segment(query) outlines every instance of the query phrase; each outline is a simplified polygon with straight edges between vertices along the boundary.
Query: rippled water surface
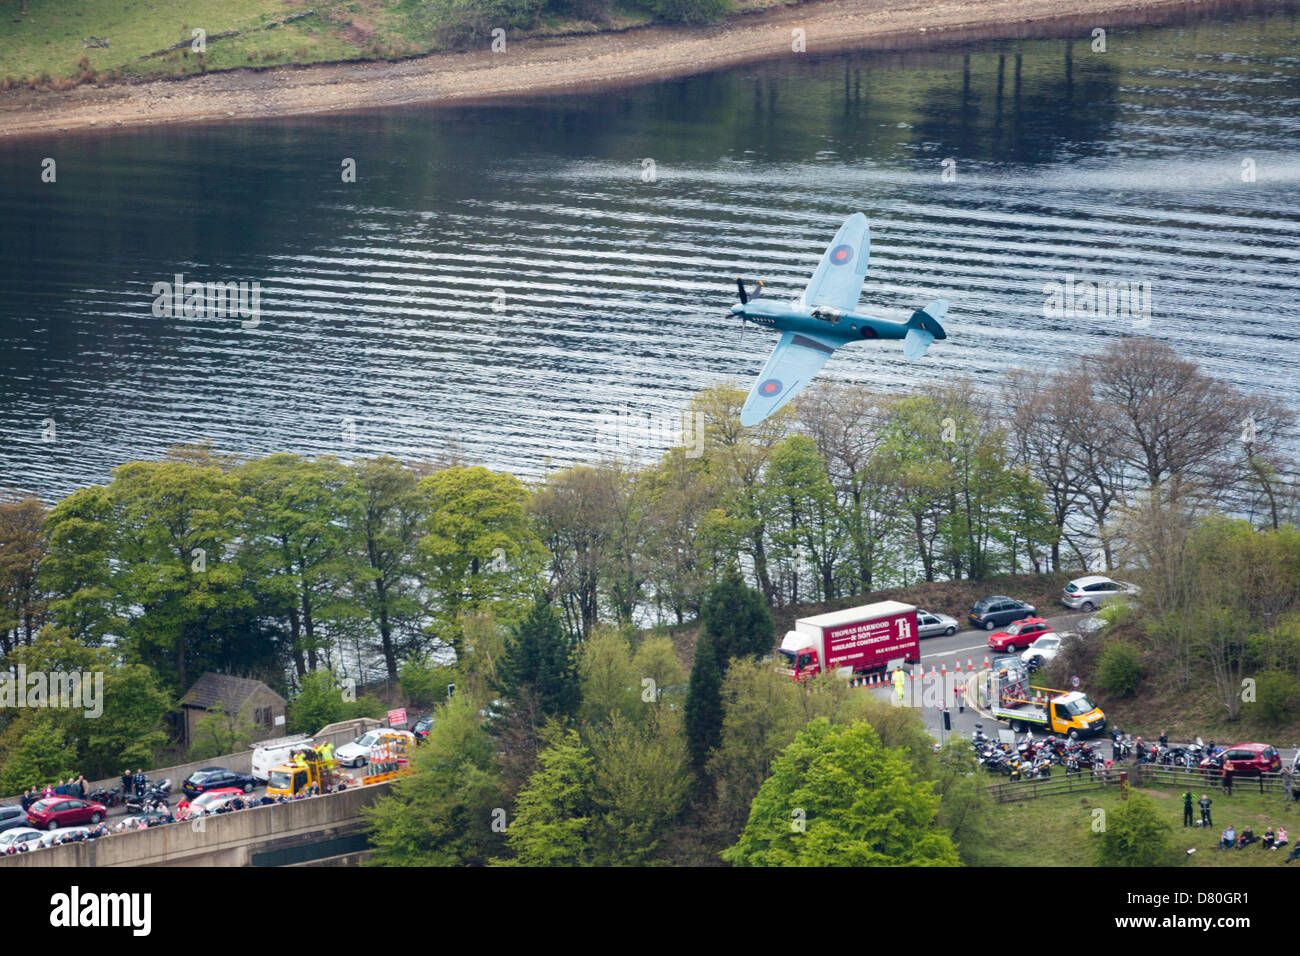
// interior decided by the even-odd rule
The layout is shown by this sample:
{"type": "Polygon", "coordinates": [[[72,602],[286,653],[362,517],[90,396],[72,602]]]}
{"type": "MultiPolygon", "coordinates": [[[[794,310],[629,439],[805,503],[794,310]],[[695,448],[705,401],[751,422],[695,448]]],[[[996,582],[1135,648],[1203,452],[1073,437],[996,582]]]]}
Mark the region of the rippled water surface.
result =
{"type": "Polygon", "coordinates": [[[899,342],[841,350],[823,374],[894,391],[961,373],[993,386],[1007,367],[1065,365],[1121,334],[1154,334],[1241,388],[1277,395],[1300,412],[1300,30],[1290,4],[1268,14],[1164,28],[1111,31],[1104,55],[1083,39],[991,43],[932,52],[805,57],[626,90],[491,107],[422,109],[208,127],[59,136],[0,146],[0,485],[56,498],[131,459],[161,456],[170,444],[208,439],[222,452],[437,456],[449,450],[528,476],[598,454],[614,413],[668,417],[696,389],[731,378],[748,387],[776,338],[727,318],[736,273],[766,280],[770,295],[797,296],[838,224],[854,209],[867,213],[874,238],[862,309],[897,319],[935,297],[950,299],[948,335],[920,365],[903,364],[899,342]],[[179,273],[188,281],[259,281],[262,313],[255,329],[234,318],[154,317],[152,286],[179,273]],[[1150,327],[1126,317],[1045,318],[1044,285],[1070,276],[1151,283],[1150,327]],[[57,160],[57,182],[40,182],[41,159],[57,160]],[[343,158],[356,159],[357,182],[340,181],[343,158]]]}

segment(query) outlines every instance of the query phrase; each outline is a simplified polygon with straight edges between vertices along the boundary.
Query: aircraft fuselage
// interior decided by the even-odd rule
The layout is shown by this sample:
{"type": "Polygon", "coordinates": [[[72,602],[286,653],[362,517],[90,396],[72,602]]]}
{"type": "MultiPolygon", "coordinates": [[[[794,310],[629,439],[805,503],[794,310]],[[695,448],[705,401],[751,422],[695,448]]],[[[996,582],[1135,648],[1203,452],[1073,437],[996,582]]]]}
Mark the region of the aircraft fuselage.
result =
{"type": "Polygon", "coordinates": [[[737,304],[731,308],[731,313],[756,324],[781,330],[825,335],[844,340],[903,339],[908,331],[907,323],[882,320],[851,312],[841,312],[827,308],[814,308],[771,302],[760,303],[752,300],[745,305],[737,304]]]}

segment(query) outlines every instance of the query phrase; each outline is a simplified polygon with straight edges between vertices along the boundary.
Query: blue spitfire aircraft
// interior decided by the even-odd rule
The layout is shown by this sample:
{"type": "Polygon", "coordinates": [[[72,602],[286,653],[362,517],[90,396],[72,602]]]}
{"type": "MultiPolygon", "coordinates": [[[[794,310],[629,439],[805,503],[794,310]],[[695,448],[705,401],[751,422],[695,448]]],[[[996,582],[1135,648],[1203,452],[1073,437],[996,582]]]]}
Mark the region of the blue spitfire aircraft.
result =
{"type": "Polygon", "coordinates": [[[937,300],[917,311],[905,322],[891,322],[855,313],[868,264],[870,240],[867,218],[856,212],[839,229],[800,298],[792,304],[755,304],[762,291],[761,281],[753,295],[748,295],[742,280],[737,278],[740,302],[731,308],[731,314],[752,322],[782,330],[782,336],[750,392],[741,412],[742,426],[756,425],[791,400],[818,372],[838,347],[857,340],[904,339],[904,357],[912,362],[921,358],[932,341],[947,338],[940,321],[947,315],[947,301],[937,300]]]}

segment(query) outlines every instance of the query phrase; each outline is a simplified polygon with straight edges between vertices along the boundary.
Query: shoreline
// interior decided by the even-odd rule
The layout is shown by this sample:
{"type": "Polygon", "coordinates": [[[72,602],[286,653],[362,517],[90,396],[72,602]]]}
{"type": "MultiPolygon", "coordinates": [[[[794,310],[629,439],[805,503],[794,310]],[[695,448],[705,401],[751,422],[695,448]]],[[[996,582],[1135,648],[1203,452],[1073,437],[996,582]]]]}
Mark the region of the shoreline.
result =
{"type": "Polygon", "coordinates": [[[1215,13],[1268,7],[1266,0],[1077,0],[1062,14],[1060,0],[816,0],[796,7],[781,7],[744,15],[711,27],[650,26],[592,34],[511,40],[506,52],[435,53],[400,61],[368,61],[236,70],[185,78],[78,88],[64,92],[11,91],[0,95],[0,137],[25,139],[67,132],[319,115],[418,105],[469,105],[517,100],[535,95],[594,91],[697,74],[788,56],[815,56],[852,50],[930,50],[961,43],[1077,34],[1086,43],[1093,27],[1153,26],[1202,19],[1215,13]],[[795,29],[805,30],[806,53],[791,51],[795,29]]]}

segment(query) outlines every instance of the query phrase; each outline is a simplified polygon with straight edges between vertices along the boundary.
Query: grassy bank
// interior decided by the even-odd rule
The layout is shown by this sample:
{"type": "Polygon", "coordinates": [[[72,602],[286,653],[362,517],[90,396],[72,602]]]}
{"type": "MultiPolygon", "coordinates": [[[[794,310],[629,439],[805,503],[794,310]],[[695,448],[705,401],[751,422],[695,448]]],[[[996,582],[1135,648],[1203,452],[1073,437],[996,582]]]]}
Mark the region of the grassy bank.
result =
{"type": "MultiPolygon", "coordinates": [[[[450,45],[439,37],[442,15],[423,0],[187,0],[183,5],[166,0],[91,0],[73,6],[59,0],[27,0],[27,13],[19,12],[17,0],[10,0],[0,21],[0,83],[5,88],[65,89],[81,83],[177,77],[224,70],[356,60],[395,59],[434,52],[450,45]],[[195,28],[204,30],[204,50],[200,54],[191,48],[195,28]]],[[[609,3],[548,5],[531,27],[510,29],[512,36],[567,35],[626,29],[651,23],[654,15],[631,0],[615,0],[609,3]],[[587,19],[565,11],[603,9],[598,16],[587,19]]],[[[732,0],[734,14],[791,4],[799,0],[732,0]]]]}
{"type": "MultiPolygon", "coordinates": [[[[991,815],[988,865],[1015,866],[1094,866],[1093,810],[1100,808],[1111,814],[1122,805],[1117,787],[1085,794],[1056,795],[997,805],[991,815]]],[[[1286,826],[1292,846],[1300,835],[1300,811],[1296,803],[1286,804],[1279,795],[1253,793],[1243,784],[1228,798],[1217,790],[1211,791],[1213,828],[1184,828],[1181,789],[1145,788],[1138,791],[1153,799],[1161,816],[1174,828],[1170,865],[1252,867],[1282,865],[1287,852],[1265,850],[1256,845],[1239,850],[1219,851],[1215,847],[1222,830],[1231,823],[1239,833],[1247,823],[1258,836],[1269,826],[1286,826]]],[[[1299,860],[1289,865],[1300,866],[1299,860]]]]}

